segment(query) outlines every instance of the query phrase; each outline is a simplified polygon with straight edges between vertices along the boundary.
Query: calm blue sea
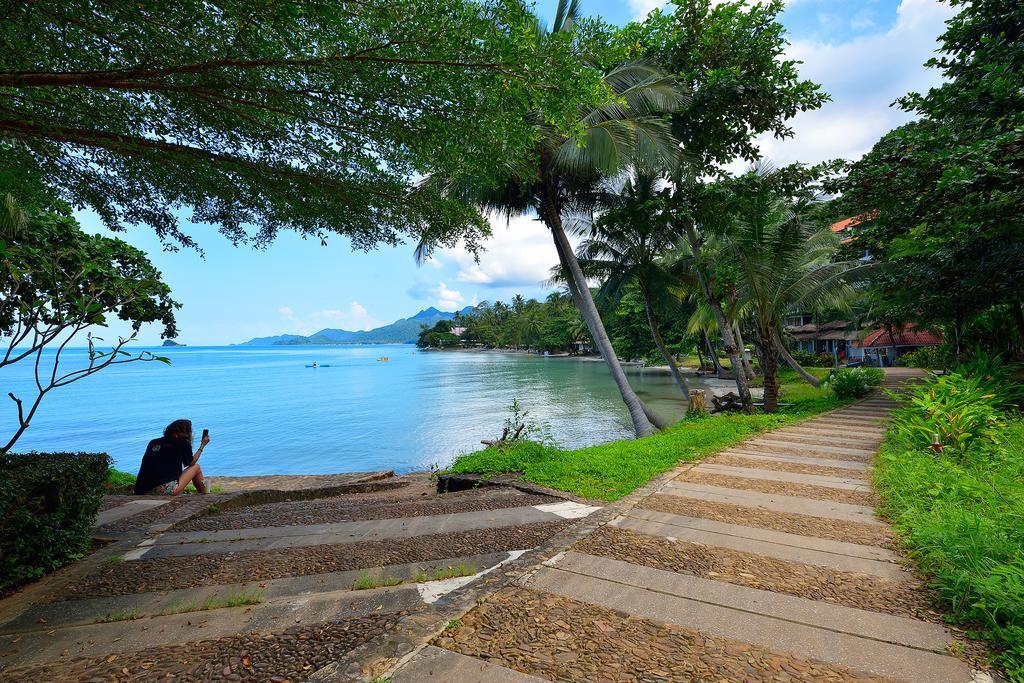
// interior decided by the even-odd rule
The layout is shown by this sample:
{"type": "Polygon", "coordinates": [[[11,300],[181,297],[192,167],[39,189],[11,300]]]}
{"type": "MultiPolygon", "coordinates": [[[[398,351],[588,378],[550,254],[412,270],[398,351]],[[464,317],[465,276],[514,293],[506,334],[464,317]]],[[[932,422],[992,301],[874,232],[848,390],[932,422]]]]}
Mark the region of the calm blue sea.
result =
{"type": "MultiPolygon", "coordinates": [[[[110,368],[73,385],[50,392],[15,451],[101,451],[110,453],[119,469],[136,471],[147,442],[175,418],[191,418],[197,432],[209,427],[213,439],[202,460],[206,473],[243,475],[322,473],[387,469],[404,472],[449,464],[456,455],[478,449],[480,439],[497,437],[513,397],[550,426],[553,437],[563,446],[583,446],[626,437],[630,434],[628,417],[602,362],[512,354],[420,352],[410,345],[313,347],[189,347],[153,350],[172,359],[171,366],[155,363],[110,368]],[[306,368],[314,360],[331,367],[306,368]]],[[[629,375],[636,390],[664,414],[679,418],[682,409],[668,374],[634,371],[629,375]]],[[[31,384],[30,365],[23,363],[2,370],[2,397],[9,391],[27,398],[31,384]]],[[[5,442],[16,426],[14,406],[0,404],[0,427],[5,442]]],[[[85,350],[66,351],[64,365],[68,370],[85,361],[85,350]]]]}

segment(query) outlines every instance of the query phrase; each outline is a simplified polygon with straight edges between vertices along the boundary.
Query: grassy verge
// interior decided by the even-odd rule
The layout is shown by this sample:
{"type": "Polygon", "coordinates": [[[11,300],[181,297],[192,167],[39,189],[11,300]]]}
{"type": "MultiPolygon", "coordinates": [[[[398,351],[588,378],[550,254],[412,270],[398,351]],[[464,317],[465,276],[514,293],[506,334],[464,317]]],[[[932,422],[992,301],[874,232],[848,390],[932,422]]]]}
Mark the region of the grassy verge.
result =
{"type": "Polygon", "coordinates": [[[812,387],[798,379],[794,372],[780,372],[783,400],[794,405],[776,414],[730,414],[685,419],[667,430],[643,439],[628,439],[576,450],[565,450],[532,442],[524,442],[500,449],[492,447],[460,457],[452,466],[452,472],[493,474],[519,472],[527,481],[594,499],[612,501],[624,496],[681,462],[694,461],[740,442],[757,433],[785,425],[844,404],[825,389],[812,387]]]}
{"type": "Polygon", "coordinates": [[[980,450],[967,457],[936,457],[929,449],[915,448],[897,433],[891,431],[876,463],[875,478],[884,499],[883,512],[901,532],[909,550],[950,611],[950,619],[975,630],[975,634],[987,638],[997,650],[996,659],[1012,680],[1024,680],[1024,420],[1018,416],[1007,423],[1000,448],[980,450]]]}

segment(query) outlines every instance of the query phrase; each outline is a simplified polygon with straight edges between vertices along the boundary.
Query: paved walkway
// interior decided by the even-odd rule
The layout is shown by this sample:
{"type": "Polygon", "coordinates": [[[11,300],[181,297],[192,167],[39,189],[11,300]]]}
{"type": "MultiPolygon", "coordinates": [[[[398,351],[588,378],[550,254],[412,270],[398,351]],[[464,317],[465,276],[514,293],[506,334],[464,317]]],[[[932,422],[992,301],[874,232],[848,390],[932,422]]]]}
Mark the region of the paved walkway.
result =
{"type": "MultiPolygon", "coordinates": [[[[871,459],[881,442],[893,402],[880,393],[829,414],[754,438],[697,465],[678,469],[649,494],[571,548],[548,561],[521,584],[501,590],[465,616],[401,667],[392,681],[537,681],[541,679],[587,681],[657,680],[832,681],[890,680],[944,683],[989,679],[952,654],[962,649],[931,610],[924,589],[902,565],[889,527],[873,513],[876,502],[869,483],[871,459]]],[[[896,387],[913,372],[887,372],[886,386],[896,387]]]]}

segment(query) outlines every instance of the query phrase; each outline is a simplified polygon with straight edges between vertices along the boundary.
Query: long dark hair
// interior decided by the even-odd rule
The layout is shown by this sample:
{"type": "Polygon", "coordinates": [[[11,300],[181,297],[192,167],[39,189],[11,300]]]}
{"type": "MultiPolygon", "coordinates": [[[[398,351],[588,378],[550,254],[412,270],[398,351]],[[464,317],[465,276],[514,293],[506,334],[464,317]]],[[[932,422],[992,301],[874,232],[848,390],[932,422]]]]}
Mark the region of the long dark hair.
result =
{"type": "Polygon", "coordinates": [[[186,440],[191,444],[193,440],[192,421],[185,419],[180,419],[172,422],[164,429],[164,438],[174,438],[186,440]]]}

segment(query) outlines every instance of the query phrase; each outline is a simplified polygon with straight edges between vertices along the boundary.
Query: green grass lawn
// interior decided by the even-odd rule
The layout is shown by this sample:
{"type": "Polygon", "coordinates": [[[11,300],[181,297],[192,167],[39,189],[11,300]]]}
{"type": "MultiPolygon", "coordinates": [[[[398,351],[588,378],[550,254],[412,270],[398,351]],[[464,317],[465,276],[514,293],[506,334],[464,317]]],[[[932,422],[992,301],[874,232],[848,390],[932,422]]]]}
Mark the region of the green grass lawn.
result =
{"type": "Polygon", "coordinates": [[[1024,420],[1019,415],[1007,424],[1000,448],[982,450],[965,457],[936,456],[928,449],[914,448],[891,432],[876,462],[875,479],[884,500],[883,511],[901,533],[910,552],[950,610],[950,618],[978,631],[998,648],[996,659],[1012,680],[1024,681],[1024,420]]]}
{"type": "Polygon", "coordinates": [[[460,457],[451,468],[452,472],[494,474],[520,472],[527,481],[594,499],[610,501],[624,496],[681,462],[694,461],[742,441],[757,433],[797,421],[844,404],[825,389],[810,387],[789,370],[781,374],[783,399],[795,405],[775,414],[728,414],[686,419],[664,431],[643,439],[628,439],[576,450],[566,450],[530,442],[502,448],[492,447],[460,457]]]}

